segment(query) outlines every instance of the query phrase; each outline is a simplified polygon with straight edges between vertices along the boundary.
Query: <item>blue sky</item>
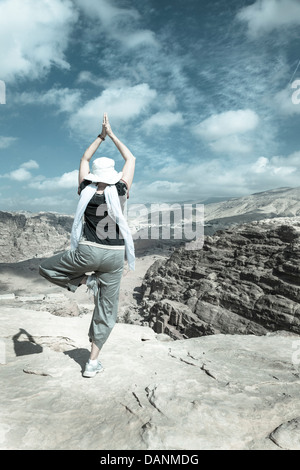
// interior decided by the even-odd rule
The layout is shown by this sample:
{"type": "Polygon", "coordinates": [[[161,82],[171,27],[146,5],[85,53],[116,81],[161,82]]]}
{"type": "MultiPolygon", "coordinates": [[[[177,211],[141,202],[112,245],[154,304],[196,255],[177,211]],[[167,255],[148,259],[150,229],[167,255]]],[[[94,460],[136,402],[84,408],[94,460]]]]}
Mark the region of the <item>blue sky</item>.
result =
{"type": "MultiPolygon", "coordinates": [[[[300,104],[291,100],[297,90],[290,87],[300,76],[300,0],[184,0],[172,0],[0,0],[0,78],[6,85],[5,104],[0,104],[0,210],[53,211],[72,215],[77,203],[77,180],[79,161],[85,149],[100,132],[103,113],[107,111],[113,131],[130,149],[136,157],[136,172],[130,198],[131,203],[200,201],[212,197],[237,197],[282,186],[299,187],[300,151],[299,132],[300,104]]],[[[121,170],[124,161],[113,144],[108,138],[101,146],[95,157],[106,156],[116,159],[116,169],[121,170]]]]}

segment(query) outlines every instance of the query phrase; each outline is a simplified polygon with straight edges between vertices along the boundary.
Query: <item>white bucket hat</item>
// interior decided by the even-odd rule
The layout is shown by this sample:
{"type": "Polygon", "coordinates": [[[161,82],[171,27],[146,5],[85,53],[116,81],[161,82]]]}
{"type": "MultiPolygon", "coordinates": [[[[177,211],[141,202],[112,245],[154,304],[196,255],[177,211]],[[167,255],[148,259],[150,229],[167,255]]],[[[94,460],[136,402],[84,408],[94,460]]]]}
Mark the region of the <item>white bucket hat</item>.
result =
{"type": "Polygon", "coordinates": [[[122,178],[123,174],[122,172],[117,172],[114,167],[116,162],[112,159],[105,157],[101,157],[94,160],[92,167],[92,173],[89,173],[84,179],[96,183],[102,182],[109,184],[114,184],[118,182],[122,178]]]}

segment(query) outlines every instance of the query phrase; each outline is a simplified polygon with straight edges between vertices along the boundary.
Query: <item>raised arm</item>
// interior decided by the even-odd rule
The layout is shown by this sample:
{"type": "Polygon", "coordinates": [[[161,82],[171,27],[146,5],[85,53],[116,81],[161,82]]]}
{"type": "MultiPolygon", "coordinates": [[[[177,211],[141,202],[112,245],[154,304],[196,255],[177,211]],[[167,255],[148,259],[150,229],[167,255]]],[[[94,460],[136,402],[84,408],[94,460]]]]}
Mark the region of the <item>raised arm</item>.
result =
{"type": "Polygon", "coordinates": [[[101,143],[105,140],[106,132],[104,126],[104,120],[103,122],[102,129],[101,133],[91,145],[87,148],[82,157],[80,162],[79,175],[79,186],[81,183],[88,174],[90,172],[89,163],[91,159],[99,147],[101,143]]]}
{"type": "Polygon", "coordinates": [[[103,125],[106,133],[111,139],[114,143],[118,149],[125,161],[122,171],[123,175],[122,179],[127,183],[128,189],[131,187],[134,175],[135,167],[135,158],[128,148],[120,141],[112,131],[109,123],[107,114],[105,112],[104,117],[103,125]]]}

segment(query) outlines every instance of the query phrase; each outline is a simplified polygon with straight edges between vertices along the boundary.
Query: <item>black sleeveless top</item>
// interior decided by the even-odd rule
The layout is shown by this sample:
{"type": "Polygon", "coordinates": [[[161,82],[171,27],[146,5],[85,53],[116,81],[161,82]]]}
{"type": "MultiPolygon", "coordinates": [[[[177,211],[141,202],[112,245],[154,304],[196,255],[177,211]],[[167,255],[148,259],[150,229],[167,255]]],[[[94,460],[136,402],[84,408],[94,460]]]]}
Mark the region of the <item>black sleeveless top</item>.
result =
{"type": "MultiPolygon", "coordinates": [[[[124,240],[120,231],[117,223],[113,221],[109,215],[108,216],[107,206],[104,194],[99,194],[95,193],[87,205],[84,215],[83,239],[85,240],[103,245],[116,246],[125,245],[124,240]]],[[[123,211],[126,200],[129,196],[127,185],[124,180],[121,180],[115,184],[120,199],[120,203],[123,211]]],[[[92,182],[85,180],[83,180],[78,189],[78,195],[88,185],[92,182]]]]}

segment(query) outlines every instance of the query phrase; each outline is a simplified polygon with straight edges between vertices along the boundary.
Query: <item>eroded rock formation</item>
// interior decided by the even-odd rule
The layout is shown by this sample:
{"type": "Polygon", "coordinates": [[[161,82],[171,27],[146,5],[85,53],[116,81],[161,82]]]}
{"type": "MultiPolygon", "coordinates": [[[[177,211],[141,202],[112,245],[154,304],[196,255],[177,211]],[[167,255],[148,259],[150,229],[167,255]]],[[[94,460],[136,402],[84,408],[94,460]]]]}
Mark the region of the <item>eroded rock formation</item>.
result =
{"type": "Polygon", "coordinates": [[[17,262],[31,258],[47,256],[51,255],[55,251],[62,251],[68,248],[71,229],[73,221],[73,217],[52,213],[42,213],[37,214],[23,213],[13,213],[0,211],[0,224],[1,238],[0,243],[1,263],[17,262]]]}
{"type": "Polygon", "coordinates": [[[144,311],[144,319],[159,333],[164,332],[177,339],[220,333],[231,334],[264,334],[268,331],[285,330],[300,334],[300,218],[279,218],[242,225],[233,229],[217,232],[213,237],[206,236],[203,249],[193,250],[182,248],[175,250],[169,259],[155,262],[149,269],[144,278],[142,307],[144,311]]]}

